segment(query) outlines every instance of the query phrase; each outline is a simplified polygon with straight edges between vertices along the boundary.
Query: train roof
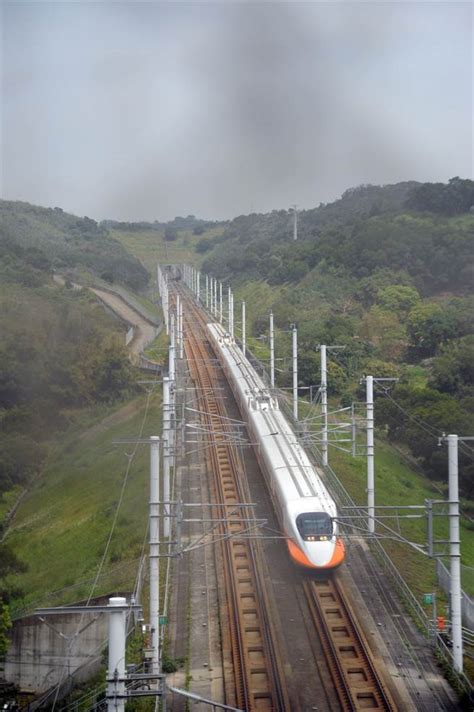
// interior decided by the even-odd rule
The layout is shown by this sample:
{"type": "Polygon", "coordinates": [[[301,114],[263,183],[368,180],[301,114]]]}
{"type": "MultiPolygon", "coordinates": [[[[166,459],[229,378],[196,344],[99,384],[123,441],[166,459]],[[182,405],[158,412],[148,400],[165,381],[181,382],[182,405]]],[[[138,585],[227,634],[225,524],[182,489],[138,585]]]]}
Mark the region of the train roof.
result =
{"type": "Polygon", "coordinates": [[[274,410],[278,409],[278,401],[271,393],[261,377],[257,373],[240,348],[235,341],[225,329],[219,324],[213,323],[209,323],[207,327],[218,341],[222,349],[225,353],[227,365],[231,370],[234,378],[239,386],[249,399],[249,407],[253,410],[274,410]]]}

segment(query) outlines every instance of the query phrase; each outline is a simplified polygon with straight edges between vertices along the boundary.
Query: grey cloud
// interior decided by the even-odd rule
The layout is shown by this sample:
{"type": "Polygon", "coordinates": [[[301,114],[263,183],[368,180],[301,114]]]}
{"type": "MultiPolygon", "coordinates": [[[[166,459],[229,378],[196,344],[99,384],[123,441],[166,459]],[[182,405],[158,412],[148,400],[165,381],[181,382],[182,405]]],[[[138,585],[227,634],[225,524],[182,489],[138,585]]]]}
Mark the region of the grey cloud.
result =
{"type": "Polygon", "coordinates": [[[3,3],[4,20],[9,39],[4,50],[3,190],[5,197],[61,205],[80,214],[125,219],[163,219],[190,212],[212,218],[288,206],[293,201],[307,207],[336,197],[349,186],[362,182],[386,183],[405,179],[442,180],[456,174],[471,175],[472,8],[466,3],[109,3],[3,3]]]}

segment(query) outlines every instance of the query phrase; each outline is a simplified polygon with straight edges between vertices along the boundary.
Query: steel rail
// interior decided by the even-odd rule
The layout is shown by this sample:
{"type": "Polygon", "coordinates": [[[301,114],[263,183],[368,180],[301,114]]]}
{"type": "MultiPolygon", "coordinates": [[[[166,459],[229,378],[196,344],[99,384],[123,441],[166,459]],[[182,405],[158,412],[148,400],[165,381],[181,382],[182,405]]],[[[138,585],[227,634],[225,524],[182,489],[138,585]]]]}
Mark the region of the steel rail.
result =
{"type": "Polygon", "coordinates": [[[381,710],[385,712],[395,712],[396,708],[378,673],[367,643],[340,585],[335,577],[320,580],[310,579],[304,581],[304,588],[309,608],[315,627],[318,631],[342,709],[346,712],[353,712],[366,709],[381,710]]]}
{"type": "MultiPolygon", "coordinates": [[[[233,513],[232,521],[222,525],[222,532],[231,536],[222,546],[228,606],[230,642],[235,690],[235,702],[238,707],[247,710],[284,710],[289,708],[286,690],[283,684],[278,653],[275,649],[268,613],[265,589],[260,578],[257,556],[251,541],[239,537],[248,527],[248,522],[242,521],[247,515],[233,513]]],[[[242,467],[234,444],[229,442],[231,434],[230,427],[223,418],[226,414],[221,401],[212,390],[218,378],[215,356],[208,342],[205,332],[206,321],[185,290],[176,287],[186,304],[184,320],[185,340],[184,344],[192,379],[199,385],[200,391],[198,398],[204,421],[214,433],[209,455],[215,480],[215,488],[219,501],[217,505],[218,513],[225,519],[225,508],[218,504],[230,505],[245,501],[245,492],[241,485],[242,467]]]]}

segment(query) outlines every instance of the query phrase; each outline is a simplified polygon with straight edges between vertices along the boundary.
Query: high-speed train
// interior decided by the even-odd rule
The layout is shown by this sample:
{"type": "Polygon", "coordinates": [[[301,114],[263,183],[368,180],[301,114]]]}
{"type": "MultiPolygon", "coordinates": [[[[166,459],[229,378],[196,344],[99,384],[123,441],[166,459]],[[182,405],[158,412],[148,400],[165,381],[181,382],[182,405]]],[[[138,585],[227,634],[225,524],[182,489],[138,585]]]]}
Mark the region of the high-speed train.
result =
{"type": "Polygon", "coordinates": [[[250,435],[261,466],[282,528],[287,538],[287,545],[291,557],[298,565],[314,570],[326,570],[336,568],[343,562],[345,555],[344,545],[338,534],[335,504],[279,407],[278,403],[230,335],[218,323],[208,323],[207,328],[210,341],[230,384],[242,414],[246,419],[250,435]]]}

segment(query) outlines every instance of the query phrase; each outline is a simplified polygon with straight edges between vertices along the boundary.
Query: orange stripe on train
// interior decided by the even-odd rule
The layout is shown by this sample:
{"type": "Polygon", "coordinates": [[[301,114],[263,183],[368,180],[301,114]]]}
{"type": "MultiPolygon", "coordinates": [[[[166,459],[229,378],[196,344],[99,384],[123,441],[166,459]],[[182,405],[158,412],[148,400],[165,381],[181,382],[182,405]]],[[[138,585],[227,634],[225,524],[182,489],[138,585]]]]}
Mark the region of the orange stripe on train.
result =
{"type": "Polygon", "coordinates": [[[345,557],[345,548],[342,540],[338,539],[336,540],[335,551],[330,561],[325,565],[321,566],[317,566],[311,562],[301,549],[301,548],[294,543],[290,538],[287,542],[288,549],[291,557],[298,565],[313,569],[326,569],[338,567],[343,561],[345,557]]]}

